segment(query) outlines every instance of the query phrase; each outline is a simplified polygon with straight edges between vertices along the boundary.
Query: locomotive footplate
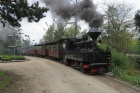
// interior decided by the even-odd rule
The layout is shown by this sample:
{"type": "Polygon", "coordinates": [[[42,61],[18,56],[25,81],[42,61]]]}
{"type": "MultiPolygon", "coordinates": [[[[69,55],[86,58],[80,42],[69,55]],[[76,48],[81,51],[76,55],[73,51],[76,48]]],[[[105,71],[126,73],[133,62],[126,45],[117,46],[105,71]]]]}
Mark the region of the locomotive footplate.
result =
{"type": "Polygon", "coordinates": [[[88,66],[91,68],[101,66],[107,66],[109,64],[105,63],[92,63],[88,66]]]}

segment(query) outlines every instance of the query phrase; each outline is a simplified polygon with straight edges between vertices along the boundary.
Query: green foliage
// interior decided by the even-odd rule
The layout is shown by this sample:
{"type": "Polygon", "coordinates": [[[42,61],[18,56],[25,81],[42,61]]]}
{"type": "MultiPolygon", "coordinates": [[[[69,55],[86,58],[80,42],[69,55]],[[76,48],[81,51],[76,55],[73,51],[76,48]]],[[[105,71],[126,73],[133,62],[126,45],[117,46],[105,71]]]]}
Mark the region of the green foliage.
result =
{"type": "Polygon", "coordinates": [[[99,48],[103,50],[104,51],[106,51],[106,48],[109,46],[107,44],[103,43],[102,42],[100,46],[99,44],[99,48]]]}
{"type": "Polygon", "coordinates": [[[139,27],[139,32],[140,30],[140,10],[136,10],[138,11],[135,13],[134,21],[135,19],[135,25],[138,29],[139,27]]]}
{"type": "Polygon", "coordinates": [[[12,55],[5,55],[1,57],[2,62],[3,61],[7,61],[18,60],[25,60],[25,57],[23,56],[15,56],[15,57],[12,55]]]}
{"type": "Polygon", "coordinates": [[[135,65],[135,69],[136,69],[140,70],[140,55],[136,54],[130,54],[127,56],[133,60],[135,65]]]}
{"type": "Polygon", "coordinates": [[[138,40],[135,39],[134,38],[130,44],[130,46],[128,46],[129,51],[128,49],[127,53],[132,54],[136,54],[137,53],[138,55],[139,51],[139,47],[138,40]]]}
{"type": "Polygon", "coordinates": [[[140,55],[140,37],[137,42],[138,52],[140,55]]]}
{"type": "Polygon", "coordinates": [[[133,28],[133,23],[130,19],[132,11],[133,11],[133,7],[130,5],[124,3],[120,3],[114,2],[116,3],[111,3],[107,5],[107,10],[105,11],[106,21],[104,26],[103,24],[103,28],[105,32],[102,34],[103,42],[105,42],[110,46],[120,52],[126,53],[129,49],[128,47],[130,44],[134,33],[132,34],[133,31],[132,26],[133,28]],[[131,27],[131,31],[130,33],[130,29],[131,27]]]}
{"type": "MultiPolygon", "coordinates": [[[[55,23],[51,25],[48,29],[46,33],[43,37],[43,39],[45,42],[49,42],[56,41],[63,38],[75,38],[75,26],[73,25],[64,29],[65,25],[59,23],[57,24],[56,25],[55,23]]],[[[78,25],[77,29],[78,27],[77,32],[78,35],[80,32],[80,28],[78,25]]],[[[85,33],[83,32],[82,32],[80,33],[85,33]]]]}
{"type": "MultiPolygon", "coordinates": [[[[75,38],[75,26],[73,25],[71,26],[66,28],[65,30],[64,37],[67,38],[75,38]]],[[[81,33],[80,32],[80,27],[78,25],[77,29],[78,27],[77,34],[81,33]]]]}
{"type": "Polygon", "coordinates": [[[3,61],[12,61],[13,57],[14,56],[8,55],[3,55],[1,59],[3,61]]]}
{"type": "Polygon", "coordinates": [[[64,29],[65,25],[62,23],[57,23],[55,29],[54,35],[54,39],[57,40],[64,38],[64,36],[63,38],[65,31],[64,33],[64,29]]]}
{"type": "Polygon", "coordinates": [[[0,71],[0,92],[2,92],[6,91],[6,88],[11,85],[12,79],[12,78],[8,76],[2,71],[0,71]]]}
{"type": "Polygon", "coordinates": [[[54,32],[55,28],[54,23],[52,26],[51,24],[43,38],[45,42],[50,42],[54,40],[54,32]]]}
{"type": "Polygon", "coordinates": [[[48,9],[43,7],[39,7],[39,2],[37,2],[33,4],[30,7],[28,4],[27,0],[10,0],[6,1],[4,0],[0,0],[0,15],[2,20],[5,20],[3,21],[2,22],[4,27],[5,25],[5,21],[7,21],[11,24],[9,25],[16,26],[20,26],[20,25],[19,21],[23,20],[21,19],[27,17],[29,22],[36,21],[34,22],[38,22],[41,18],[45,17],[43,13],[48,11],[48,9]]]}
{"type": "Polygon", "coordinates": [[[127,69],[131,67],[133,67],[133,63],[132,65],[130,61],[131,61],[131,60],[123,54],[115,51],[114,49],[112,52],[112,68],[118,67],[122,69],[123,70],[127,69]]]}
{"type": "Polygon", "coordinates": [[[25,60],[25,57],[23,56],[14,56],[16,57],[12,59],[16,60],[25,60]]]}
{"type": "Polygon", "coordinates": [[[133,69],[129,69],[125,71],[124,70],[121,76],[121,79],[130,83],[139,87],[140,87],[140,71],[133,69]]]}
{"type": "Polygon", "coordinates": [[[137,64],[135,64],[135,62],[128,57],[121,53],[117,52],[114,50],[112,52],[112,67],[110,67],[110,71],[112,72],[115,77],[120,78],[120,79],[132,84],[138,86],[140,86],[140,71],[135,68],[137,64]]]}
{"type": "Polygon", "coordinates": [[[140,74],[139,76],[140,73],[138,73],[133,75],[123,74],[121,75],[121,79],[130,83],[139,87],[140,87],[140,74]]]}
{"type": "Polygon", "coordinates": [[[13,58],[11,57],[5,57],[0,60],[4,61],[12,61],[13,58]]]}

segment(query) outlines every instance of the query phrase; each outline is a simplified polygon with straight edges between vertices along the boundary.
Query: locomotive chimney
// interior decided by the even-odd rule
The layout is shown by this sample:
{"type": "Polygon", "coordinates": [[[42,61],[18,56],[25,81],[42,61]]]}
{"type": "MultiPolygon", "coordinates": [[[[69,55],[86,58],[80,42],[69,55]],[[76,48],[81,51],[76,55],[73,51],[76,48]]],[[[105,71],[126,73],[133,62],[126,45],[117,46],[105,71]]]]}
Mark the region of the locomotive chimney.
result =
{"type": "Polygon", "coordinates": [[[98,27],[94,27],[90,28],[90,29],[88,33],[87,34],[93,39],[91,40],[96,40],[101,33],[101,32],[98,27]]]}

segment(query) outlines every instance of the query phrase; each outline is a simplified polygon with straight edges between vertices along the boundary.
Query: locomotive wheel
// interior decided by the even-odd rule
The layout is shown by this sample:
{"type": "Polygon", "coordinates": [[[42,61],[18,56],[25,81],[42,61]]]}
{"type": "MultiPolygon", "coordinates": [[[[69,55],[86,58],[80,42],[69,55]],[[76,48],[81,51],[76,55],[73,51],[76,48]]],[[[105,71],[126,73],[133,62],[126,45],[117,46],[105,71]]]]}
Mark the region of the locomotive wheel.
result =
{"type": "Polygon", "coordinates": [[[81,68],[81,71],[84,73],[88,73],[89,71],[89,69],[81,68]]]}
{"type": "Polygon", "coordinates": [[[89,71],[89,69],[87,68],[83,68],[83,64],[80,65],[80,70],[84,73],[88,73],[89,71]]]}

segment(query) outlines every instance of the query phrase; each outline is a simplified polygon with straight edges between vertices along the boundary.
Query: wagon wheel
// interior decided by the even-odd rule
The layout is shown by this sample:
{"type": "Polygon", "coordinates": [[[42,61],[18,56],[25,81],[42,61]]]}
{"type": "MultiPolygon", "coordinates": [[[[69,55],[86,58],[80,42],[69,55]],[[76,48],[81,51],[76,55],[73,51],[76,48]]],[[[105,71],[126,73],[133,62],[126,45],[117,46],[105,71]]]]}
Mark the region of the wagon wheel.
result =
{"type": "Polygon", "coordinates": [[[89,69],[87,68],[83,68],[83,63],[81,63],[80,66],[80,70],[84,73],[88,73],[89,71],[89,69]]]}
{"type": "Polygon", "coordinates": [[[71,63],[69,59],[66,59],[64,63],[66,66],[71,66],[71,63]]]}

